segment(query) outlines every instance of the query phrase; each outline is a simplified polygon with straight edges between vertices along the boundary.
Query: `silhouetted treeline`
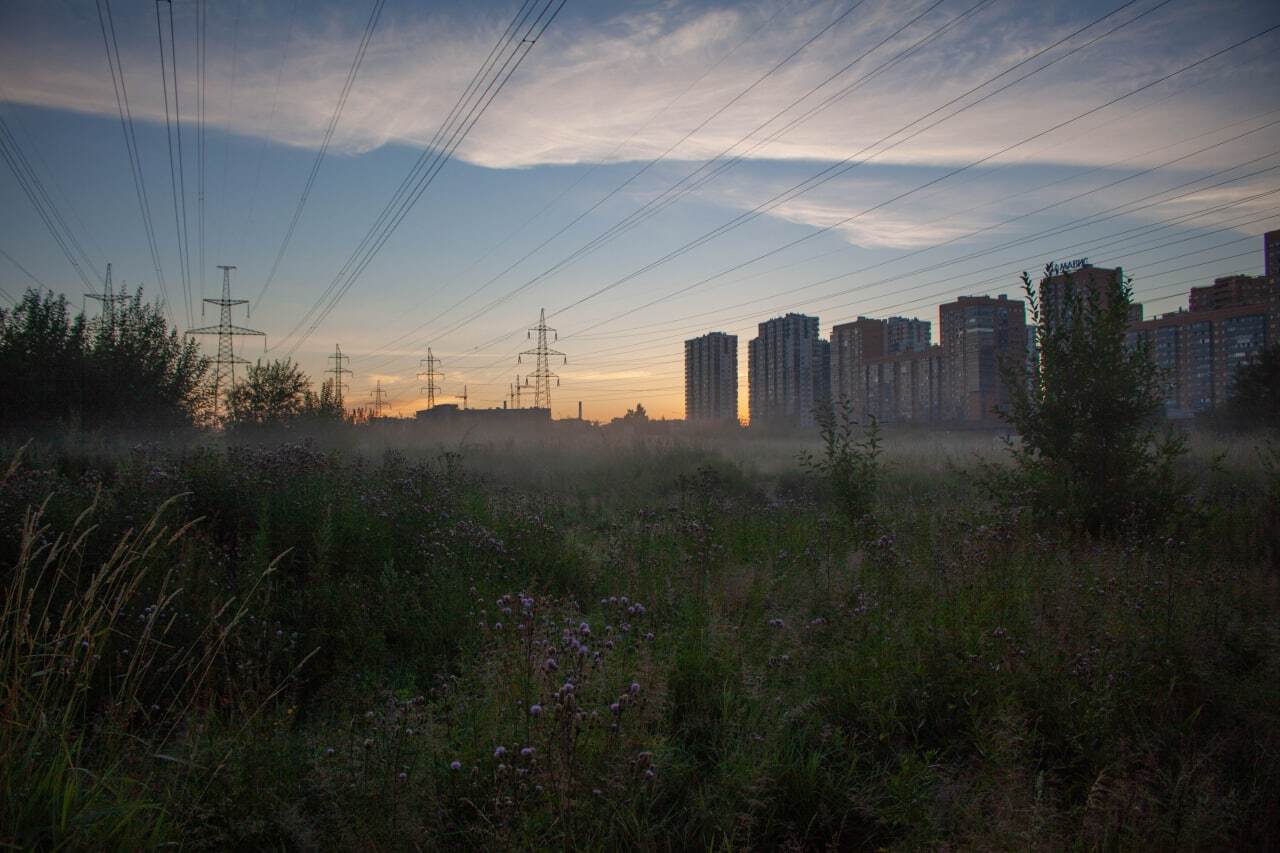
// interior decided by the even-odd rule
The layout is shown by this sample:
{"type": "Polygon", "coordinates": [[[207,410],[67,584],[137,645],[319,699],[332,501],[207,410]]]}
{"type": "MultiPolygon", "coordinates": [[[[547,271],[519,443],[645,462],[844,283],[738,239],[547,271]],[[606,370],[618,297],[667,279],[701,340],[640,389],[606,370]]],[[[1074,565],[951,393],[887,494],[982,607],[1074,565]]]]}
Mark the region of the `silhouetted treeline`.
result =
{"type": "Polygon", "coordinates": [[[114,309],[91,321],[81,312],[74,312],[64,296],[28,290],[13,309],[0,309],[0,428],[55,426],[92,429],[104,426],[167,427],[189,425],[203,418],[209,402],[205,380],[210,365],[195,341],[182,339],[168,324],[159,304],[144,303],[141,287],[132,295],[116,302],[114,309]]]}

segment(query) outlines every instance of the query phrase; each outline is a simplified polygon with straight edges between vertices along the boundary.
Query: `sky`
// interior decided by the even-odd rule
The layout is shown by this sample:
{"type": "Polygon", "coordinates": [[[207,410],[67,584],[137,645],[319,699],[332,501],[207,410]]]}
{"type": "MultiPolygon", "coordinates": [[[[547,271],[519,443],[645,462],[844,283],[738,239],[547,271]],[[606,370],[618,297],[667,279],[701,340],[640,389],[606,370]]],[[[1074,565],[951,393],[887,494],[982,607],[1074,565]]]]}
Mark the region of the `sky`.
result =
{"type": "MultiPolygon", "coordinates": [[[[713,330],[739,336],[740,412],[747,414],[746,347],[758,323],[792,310],[819,316],[822,331],[861,315],[919,317],[937,323],[937,306],[962,294],[1018,294],[1020,272],[1074,257],[1127,270],[1148,316],[1184,307],[1187,289],[1228,273],[1262,273],[1262,232],[1280,228],[1280,12],[1275,2],[930,0],[777,0],[773,2],[489,2],[176,0],[170,5],[78,0],[8,0],[0,6],[0,120],[47,198],[53,227],[91,285],[110,261],[115,282],[161,298],[179,330],[217,324],[222,265],[232,265],[233,322],[266,334],[235,341],[246,359],[294,357],[318,383],[337,344],[349,358],[347,405],[367,405],[378,381],[400,415],[425,405],[417,373],[430,350],[445,375],[436,401],[497,407],[532,369],[529,330],[545,310],[555,349],[552,416],[606,420],[641,402],[652,416],[683,416],[683,340],[713,330]],[[132,123],[123,122],[103,31],[114,32],[132,123]],[[126,139],[133,139],[158,256],[153,260],[126,139]],[[407,205],[397,192],[411,176],[430,177],[407,205]],[[197,60],[204,31],[203,123],[197,60]]],[[[0,295],[10,299],[38,283],[80,302],[86,285],[8,165],[0,171],[0,295]]]]}

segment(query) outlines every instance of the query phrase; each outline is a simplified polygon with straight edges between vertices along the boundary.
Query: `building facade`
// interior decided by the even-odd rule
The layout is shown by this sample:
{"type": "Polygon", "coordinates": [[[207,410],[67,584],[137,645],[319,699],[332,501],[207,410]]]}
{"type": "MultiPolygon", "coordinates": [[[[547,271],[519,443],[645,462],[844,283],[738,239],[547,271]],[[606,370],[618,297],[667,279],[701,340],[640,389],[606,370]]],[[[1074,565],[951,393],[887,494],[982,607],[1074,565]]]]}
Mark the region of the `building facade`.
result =
{"type": "Polygon", "coordinates": [[[939,306],[943,380],[940,419],[950,421],[984,422],[995,419],[994,408],[1008,404],[1008,394],[1000,373],[1001,360],[1008,358],[1026,359],[1027,337],[1024,302],[1002,295],[996,298],[985,296],[963,296],[952,302],[939,306]]]}
{"type": "Polygon", "coordinates": [[[831,382],[831,398],[838,404],[848,401],[852,404],[855,418],[860,420],[864,415],[866,396],[866,377],[864,367],[869,359],[883,356],[887,351],[885,321],[860,316],[855,321],[835,325],[832,330],[830,342],[831,360],[830,368],[831,382]]]}
{"type": "Polygon", "coordinates": [[[749,412],[752,425],[783,425],[808,426],[814,423],[813,413],[814,404],[830,396],[831,347],[819,338],[818,317],[790,313],[759,324],[757,337],[751,340],[748,346],[749,412]]]}
{"type": "Polygon", "coordinates": [[[884,321],[886,342],[885,355],[906,352],[919,352],[928,349],[931,343],[931,325],[929,321],[900,317],[891,317],[884,321]]]}
{"type": "Polygon", "coordinates": [[[1269,278],[1264,276],[1234,275],[1215,279],[1212,285],[1191,288],[1189,298],[1189,311],[1198,312],[1265,303],[1271,286],[1269,278]]]}
{"type": "Polygon", "coordinates": [[[705,422],[738,421],[738,403],[737,336],[718,331],[685,341],[685,420],[705,422]]]}
{"type": "Polygon", "coordinates": [[[1265,276],[1274,283],[1280,281],[1280,230],[1264,233],[1264,258],[1265,276]]]}
{"type": "Polygon", "coordinates": [[[1204,294],[1187,308],[1130,325],[1129,342],[1145,341],[1164,382],[1166,414],[1172,418],[1190,417],[1224,403],[1229,395],[1236,370],[1264,349],[1280,342],[1280,286],[1272,279],[1261,289],[1255,286],[1258,278],[1242,287],[1219,288],[1222,278],[1215,285],[1196,289],[1204,294]]]}
{"type": "Polygon", "coordinates": [[[922,350],[909,350],[878,357],[867,361],[864,368],[866,391],[863,417],[873,417],[884,423],[909,423],[926,424],[939,422],[943,415],[944,370],[943,347],[933,346],[922,350]]]}

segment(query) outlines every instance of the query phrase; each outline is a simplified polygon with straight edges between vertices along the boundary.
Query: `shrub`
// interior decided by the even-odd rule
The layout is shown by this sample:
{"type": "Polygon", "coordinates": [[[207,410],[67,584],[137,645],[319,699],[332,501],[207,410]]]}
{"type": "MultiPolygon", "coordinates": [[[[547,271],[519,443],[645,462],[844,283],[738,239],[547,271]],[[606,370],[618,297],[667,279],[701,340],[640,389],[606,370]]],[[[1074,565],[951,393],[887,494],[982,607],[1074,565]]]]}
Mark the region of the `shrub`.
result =
{"type": "Polygon", "coordinates": [[[858,422],[854,420],[851,401],[843,400],[837,407],[828,402],[815,407],[815,415],[823,444],[822,457],[815,457],[807,451],[801,455],[801,464],[810,472],[823,480],[843,515],[856,530],[866,532],[867,522],[873,510],[880,474],[881,439],[878,423],[874,417],[860,434],[858,422]]]}
{"type": "Polygon", "coordinates": [[[995,411],[1018,430],[1018,440],[1010,445],[1014,466],[1006,470],[989,469],[990,484],[998,498],[1029,504],[1040,524],[1069,526],[1097,534],[1157,527],[1168,519],[1186,493],[1186,486],[1175,473],[1175,462],[1187,451],[1182,436],[1157,429],[1162,405],[1161,377],[1143,341],[1131,346],[1126,341],[1131,295],[1130,281],[1119,276],[1093,280],[1082,292],[1068,286],[1058,307],[1046,301],[1043,282],[1038,293],[1025,271],[1022,278],[1034,327],[1035,350],[1031,358],[1011,357],[1000,365],[1008,392],[1009,408],[995,411]]]}

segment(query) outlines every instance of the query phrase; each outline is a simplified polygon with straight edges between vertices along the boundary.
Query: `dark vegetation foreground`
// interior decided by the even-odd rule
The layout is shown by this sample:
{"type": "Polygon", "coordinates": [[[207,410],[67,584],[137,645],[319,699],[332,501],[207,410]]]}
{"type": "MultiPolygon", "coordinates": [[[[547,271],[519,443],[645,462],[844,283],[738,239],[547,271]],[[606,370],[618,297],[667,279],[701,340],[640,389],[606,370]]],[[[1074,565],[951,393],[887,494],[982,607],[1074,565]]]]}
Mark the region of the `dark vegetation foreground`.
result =
{"type": "Polygon", "coordinates": [[[887,448],[867,514],[844,512],[820,466],[798,466],[794,451],[726,453],[686,446],[340,452],[299,444],[67,451],[40,444],[6,450],[0,509],[4,594],[0,641],[0,841],[27,848],[135,849],[171,841],[192,849],[481,849],[1274,848],[1280,845],[1280,613],[1277,574],[1280,480],[1265,444],[1241,438],[1223,462],[1201,447],[1183,461],[1196,485],[1174,529],[1099,537],[989,497],[987,463],[964,450],[952,464],[887,448]]]}

